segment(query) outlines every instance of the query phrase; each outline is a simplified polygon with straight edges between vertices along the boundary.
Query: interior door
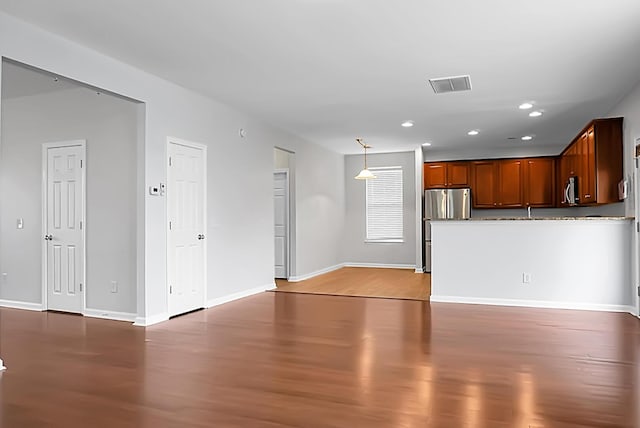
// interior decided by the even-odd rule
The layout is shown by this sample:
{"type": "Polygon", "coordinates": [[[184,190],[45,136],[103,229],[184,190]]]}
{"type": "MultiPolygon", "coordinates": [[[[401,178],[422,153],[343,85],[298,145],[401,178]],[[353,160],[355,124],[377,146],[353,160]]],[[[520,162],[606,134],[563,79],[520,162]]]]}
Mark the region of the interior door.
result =
{"type": "Polygon", "coordinates": [[[83,221],[85,209],[84,193],[84,166],[85,150],[84,141],[75,144],[55,146],[45,144],[46,160],[45,180],[46,188],[44,205],[45,221],[45,285],[47,292],[46,309],[78,313],[82,313],[84,309],[84,244],[83,221]]]}
{"type": "Polygon", "coordinates": [[[275,278],[288,279],[289,242],[288,238],[289,232],[289,217],[288,213],[289,209],[289,188],[288,171],[278,171],[274,173],[274,235],[275,257],[275,278]]]}
{"type": "Polygon", "coordinates": [[[206,279],[205,232],[206,206],[205,202],[206,178],[206,148],[170,140],[168,146],[169,163],[168,172],[167,199],[169,225],[168,229],[168,282],[169,290],[168,309],[170,317],[204,307],[206,279]]]}

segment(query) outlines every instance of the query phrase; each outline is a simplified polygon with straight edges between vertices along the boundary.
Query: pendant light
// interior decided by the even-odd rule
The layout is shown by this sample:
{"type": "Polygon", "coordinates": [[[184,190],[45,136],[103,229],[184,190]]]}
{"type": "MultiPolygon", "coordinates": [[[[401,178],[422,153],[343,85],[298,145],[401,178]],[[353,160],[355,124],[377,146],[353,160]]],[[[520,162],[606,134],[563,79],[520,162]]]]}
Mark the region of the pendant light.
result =
{"type": "Polygon", "coordinates": [[[360,171],[360,173],[356,176],[353,178],[364,180],[376,178],[376,177],[367,167],[367,149],[372,147],[366,144],[365,144],[361,138],[356,138],[356,141],[363,147],[364,151],[364,169],[360,171]]]}

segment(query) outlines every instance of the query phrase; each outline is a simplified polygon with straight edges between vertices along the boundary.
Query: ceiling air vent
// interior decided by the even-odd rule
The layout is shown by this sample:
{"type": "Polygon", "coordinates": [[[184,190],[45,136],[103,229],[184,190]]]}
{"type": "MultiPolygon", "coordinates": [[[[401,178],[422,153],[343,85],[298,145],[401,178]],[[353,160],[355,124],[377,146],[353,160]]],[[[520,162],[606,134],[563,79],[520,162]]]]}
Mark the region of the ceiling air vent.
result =
{"type": "Polygon", "coordinates": [[[435,93],[437,94],[462,91],[471,90],[471,84],[469,75],[462,75],[464,76],[443,77],[445,78],[428,79],[435,93]]]}

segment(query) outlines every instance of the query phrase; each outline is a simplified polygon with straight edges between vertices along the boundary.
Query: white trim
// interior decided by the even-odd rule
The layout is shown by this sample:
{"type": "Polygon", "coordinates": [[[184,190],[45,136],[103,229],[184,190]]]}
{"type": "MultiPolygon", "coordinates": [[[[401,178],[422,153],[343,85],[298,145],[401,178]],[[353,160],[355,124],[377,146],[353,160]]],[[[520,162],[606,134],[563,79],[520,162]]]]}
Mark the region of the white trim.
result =
{"type": "Polygon", "coordinates": [[[9,300],[0,299],[0,306],[3,307],[18,309],[36,311],[42,311],[46,310],[43,304],[38,303],[24,302],[9,300]]]}
{"type": "Polygon", "coordinates": [[[3,361],[0,357],[0,372],[4,370],[6,370],[6,368],[3,363],[3,361]]]}
{"type": "MultiPolygon", "coordinates": [[[[87,226],[86,217],[87,195],[86,177],[87,163],[87,145],[84,139],[42,143],[42,161],[41,168],[42,176],[41,203],[42,207],[41,228],[41,238],[47,234],[47,187],[48,149],[53,148],[80,146],[82,150],[82,160],[84,165],[81,169],[82,191],[82,212],[81,216],[82,230],[82,245],[83,249],[82,254],[83,259],[82,264],[82,306],[81,311],[83,314],[86,308],[87,284],[86,277],[87,255],[86,234],[87,226]]],[[[48,310],[47,265],[47,241],[42,238],[41,254],[41,271],[42,293],[42,310],[48,310]]]]}
{"type": "Polygon", "coordinates": [[[395,264],[373,263],[348,262],[343,264],[344,267],[351,267],[374,268],[379,268],[400,269],[414,269],[417,267],[413,264],[395,264]]]}
{"type": "Polygon", "coordinates": [[[430,301],[436,303],[478,304],[485,305],[508,306],[557,309],[584,310],[615,312],[627,312],[633,314],[634,309],[633,306],[623,305],[598,304],[592,303],[580,303],[552,301],[520,300],[510,299],[479,298],[473,297],[443,296],[431,295],[430,301]]]}
{"type": "Polygon", "coordinates": [[[202,150],[203,160],[203,229],[203,233],[205,236],[205,241],[203,247],[203,298],[202,305],[206,308],[207,301],[208,267],[207,259],[208,259],[207,253],[208,243],[207,237],[209,236],[207,226],[208,205],[207,196],[207,183],[208,177],[207,164],[208,160],[207,155],[207,145],[200,143],[192,142],[169,136],[168,135],[166,147],[166,170],[165,170],[167,181],[167,197],[165,198],[165,234],[166,260],[165,281],[167,301],[167,313],[169,310],[169,300],[171,299],[169,283],[169,270],[170,256],[171,252],[169,246],[169,197],[170,187],[168,182],[169,172],[169,148],[171,144],[180,145],[198,150],[202,150]]]}
{"type": "Polygon", "coordinates": [[[415,204],[415,236],[420,238],[415,241],[416,249],[416,273],[424,273],[423,256],[425,242],[424,237],[423,208],[424,204],[423,200],[424,194],[424,183],[423,179],[424,157],[422,146],[415,149],[414,163],[415,171],[415,204]]]}
{"type": "Polygon", "coordinates": [[[83,314],[88,317],[104,319],[119,321],[123,321],[134,322],[136,319],[136,314],[132,313],[117,312],[113,311],[94,309],[86,308],[83,314]]]}
{"type": "Polygon", "coordinates": [[[169,320],[169,313],[162,313],[151,316],[147,317],[136,317],[133,325],[138,326],[145,327],[160,323],[169,320]]]}
{"type": "Polygon", "coordinates": [[[275,287],[275,283],[270,283],[270,284],[234,293],[229,295],[223,296],[209,300],[206,304],[206,308],[210,308],[216,306],[246,297],[264,292],[274,287],[275,287]]]}
{"type": "Polygon", "coordinates": [[[297,282],[305,280],[327,273],[337,270],[345,266],[345,263],[339,264],[322,269],[306,274],[298,276],[292,276],[289,278],[289,282],[297,282]]]}

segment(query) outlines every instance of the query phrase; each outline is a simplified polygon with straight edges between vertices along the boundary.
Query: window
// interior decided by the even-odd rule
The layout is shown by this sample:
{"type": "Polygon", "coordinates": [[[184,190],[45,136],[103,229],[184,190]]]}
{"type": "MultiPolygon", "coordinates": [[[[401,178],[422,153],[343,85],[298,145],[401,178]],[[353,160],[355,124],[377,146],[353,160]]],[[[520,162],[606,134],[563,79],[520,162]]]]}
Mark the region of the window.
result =
{"type": "Polygon", "coordinates": [[[403,242],[403,174],[402,167],[386,167],[384,168],[369,168],[378,178],[366,180],[366,241],[379,242],[403,242]]]}

